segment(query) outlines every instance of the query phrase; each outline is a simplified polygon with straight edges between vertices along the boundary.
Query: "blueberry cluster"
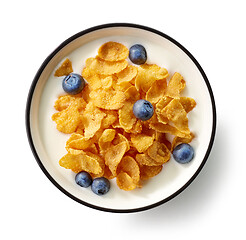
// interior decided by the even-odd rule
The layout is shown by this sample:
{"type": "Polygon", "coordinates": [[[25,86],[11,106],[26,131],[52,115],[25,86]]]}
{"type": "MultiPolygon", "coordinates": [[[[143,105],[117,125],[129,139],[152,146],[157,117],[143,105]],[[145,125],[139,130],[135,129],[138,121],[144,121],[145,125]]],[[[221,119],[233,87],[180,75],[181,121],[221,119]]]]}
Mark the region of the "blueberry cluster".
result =
{"type": "Polygon", "coordinates": [[[96,194],[98,195],[102,195],[106,194],[109,190],[110,188],[110,184],[109,180],[103,177],[101,177],[95,178],[93,181],[91,176],[88,172],[82,171],[78,173],[77,173],[75,177],[75,181],[79,186],[87,188],[87,187],[91,186],[91,190],[96,194]]]}

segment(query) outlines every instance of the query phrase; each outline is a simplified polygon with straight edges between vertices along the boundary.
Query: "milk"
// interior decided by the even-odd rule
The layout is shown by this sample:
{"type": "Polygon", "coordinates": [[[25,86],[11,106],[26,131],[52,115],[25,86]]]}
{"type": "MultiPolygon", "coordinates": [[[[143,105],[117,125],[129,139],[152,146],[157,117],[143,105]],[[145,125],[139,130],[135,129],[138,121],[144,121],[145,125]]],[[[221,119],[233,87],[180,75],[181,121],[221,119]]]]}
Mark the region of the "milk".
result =
{"type": "Polygon", "coordinates": [[[168,40],[155,34],[141,30],[129,29],[127,36],[124,31],[114,31],[118,34],[111,34],[111,35],[96,33],[89,36],[90,41],[81,40],[82,45],[77,38],[77,43],[72,47],[66,46],[67,50],[62,50],[56,54],[47,67],[46,72],[42,74],[36,88],[32,106],[32,127],[33,139],[39,156],[44,166],[55,181],[71,194],[77,198],[97,206],[112,208],[120,207],[124,209],[129,207],[129,200],[132,200],[131,206],[134,208],[140,207],[160,201],[176,192],[180,188],[193,176],[200,165],[206,152],[209,142],[212,129],[212,112],[210,96],[205,83],[201,74],[189,56],[174,44],[168,40]],[[122,43],[129,49],[132,45],[137,43],[141,44],[146,48],[148,64],[156,64],[169,70],[170,77],[175,72],[179,72],[184,78],[186,82],[186,87],[182,95],[194,98],[197,103],[196,108],[188,114],[189,122],[189,127],[196,137],[191,144],[195,150],[195,157],[193,161],[185,166],[178,164],[171,159],[168,163],[164,165],[164,169],[160,174],[146,182],[142,189],[137,189],[130,192],[126,192],[119,189],[116,185],[115,180],[111,180],[111,190],[103,197],[104,201],[100,198],[94,196],[90,189],[81,189],[75,184],[74,179],[75,174],[71,171],[60,167],[59,163],[59,159],[66,154],[65,146],[66,142],[70,135],[59,132],[56,128],[56,123],[51,120],[51,115],[57,111],[53,107],[56,99],[61,95],[65,94],[62,88],[62,83],[63,77],[55,77],[54,72],[66,58],[70,59],[75,73],[81,74],[87,58],[96,56],[98,48],[107,41],[116,41],[122,43]]]}

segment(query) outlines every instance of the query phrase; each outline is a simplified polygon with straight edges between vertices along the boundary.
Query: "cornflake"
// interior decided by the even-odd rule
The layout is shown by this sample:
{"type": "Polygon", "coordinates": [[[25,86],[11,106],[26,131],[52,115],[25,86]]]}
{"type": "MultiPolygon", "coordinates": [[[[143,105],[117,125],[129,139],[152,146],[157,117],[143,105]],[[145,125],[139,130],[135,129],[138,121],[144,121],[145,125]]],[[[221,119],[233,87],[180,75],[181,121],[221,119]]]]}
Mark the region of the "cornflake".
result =
{"type": "MultiPolygon", "coordinates": [[[[130,65],[127,59],[129,52],[128,48],[120,43],[111,41],[103,44],[98,50],[98,55],[87,59],[81,74],[87,83],[82,92],[76,95],[62,95],[55,102],[54,107],[57,112],[53,114],[52,119],[57,125],[58,130],[67,134],[71,134],[65,145],[67,154],[60,159],[59,164],[66,169],[69,169],[76,173],[83,171],[89,172],[93,178],[101,176],[111,179],[116,178],[116,183],[120,189],[127,191],[142,187],[142,182],[154,177],[162,171],[164,164],[170,160],[171,153],[177,144],[191,142],[195,136],[189,129],[188,114],[196,105],[195,99],[180,95],[187,84],[182,75],[176,71],[170,79],[167,69],[154,64],[145,64],[138,66],[130,65]],[[154,115],[147,121],[141,121],[134,116],[132,109],[135,102],[140,99],[145,99],[151,102],[155,110],[154,115]]],[[[71,61],[67,58],[55,72],[55,76],[65,76],[73,71],[71,61]]]]}

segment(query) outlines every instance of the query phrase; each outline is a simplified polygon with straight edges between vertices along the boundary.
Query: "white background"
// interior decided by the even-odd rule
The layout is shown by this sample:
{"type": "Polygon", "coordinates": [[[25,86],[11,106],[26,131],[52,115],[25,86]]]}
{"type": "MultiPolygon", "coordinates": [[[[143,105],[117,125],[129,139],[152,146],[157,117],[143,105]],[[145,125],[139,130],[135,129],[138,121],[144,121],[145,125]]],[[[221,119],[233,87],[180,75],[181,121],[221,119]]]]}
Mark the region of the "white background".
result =
{"type": "Polygon", "coordinates": [[[246,239],[245,224],[246,205],[245,188],[246,178],[245,131],[246,61],[246,18],[244,2],[239,0],[229,1],[156,1],[111,0],[89,1],[45,1],[37,1],[1,1],[0,25],[1,33],[0,41],[1,91],[0,96],[1,110],[0,114],[1,128],[1,165],[0,182],[1,186],[0,209],[0,239],[7,239],[104,239],[214,239],[222,238],[246,239]],[[56,188],[46,177],[38,166],[32,154],[27,140],[25,126],[25,106],[28,92],[34,75],[43,61],[59,44],[72,35],[89,27],[110,22],[127,22],[145,25],[161,31],[174,38],[190,51],[203,68],[211,84],[215,97],[218,121],[215,143],[207,163],[193,183],[183,192],[175,198],[162,206],[143,212],[131,214],[107,213],[88,208],[70,199],[56,188]]]}

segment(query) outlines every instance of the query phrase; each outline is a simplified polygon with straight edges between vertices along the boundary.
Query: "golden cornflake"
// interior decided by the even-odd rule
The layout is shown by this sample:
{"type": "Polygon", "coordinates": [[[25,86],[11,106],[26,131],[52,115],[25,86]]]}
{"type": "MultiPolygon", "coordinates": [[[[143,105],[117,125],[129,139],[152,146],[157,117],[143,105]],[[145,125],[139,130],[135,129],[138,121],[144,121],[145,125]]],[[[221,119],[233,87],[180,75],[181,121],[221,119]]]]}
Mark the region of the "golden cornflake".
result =
{"type": "Polygon", "coordinates": [[[140,176],[141,180],[148,180],[148,179],[153,177],[159,174],[161,171],[163,167],[162,165],[154,166],[149,166],[143,165],[141,166],[140,167],[140,174],[141,172],[140,176]]]}
{"type": "Polygon", "coordinates": [[[164,95],[167,84],[166,79],[159,79],[161,80],[156,80],[149,89],[146,94],[146,100],[152,103],[153,104],[157,103],[164,95]],[[159,90],[162,89],[162,91],[159,90]]]}
{"type": "Polygon", "coordinates": [[[175,137],[174,138],[171,145],[171,153],[175,147],[178,143],[190,143],[194,137],[194,134],[192,133],[190,133],[190,135],[186,137],[182,138],[177,136],[175,137]]]}
{"type": "Polygon", "coordinates": [[[187,97],[180,97],[180,98],[179,100],[181,104],[186,112],[187,113],[191,111],[196,105],[196,103],[194,99],[187,97]]]}
{"type": "Polygon", "coordinates": [[[100,157],[94,154],[88,153],[86,153],[75,155],[68,153],[60,159],[59,164],[63,167],[67,169],[70,169],[76,173],[77,173],[81,171],[86,171],[90,173],[98,174],[98,173],[102,172],[103,168],[102,170],[103,161],[100,158],[100,157]]]}
{"type": "Polygon", "coordinates": [[[144,64],[139,67],[138,73],[136,77],[135,84],[137,90],[141,90],[145,92],[147,92],[152,85],[155,81],[160,79],[164,79],[168,77],[168,71],[164,68],[162,68],[158,66],[155,64],[150,65],[148,64],[144,64]]]}
{"type": "Polygon", "coordinates": [[[130,87],[126,89],[124,93],[127,100],[133,103],[134,103],[138,100],[140,99],[140,95],[135,86],[130,86],[130,87]]]}
{"type": "Polygon", "coordinates": [[[68,140],[66,144],[66,148],[71,148],[79,150],[84,150],[88,148],[93,144],[95,140],[93,138],[89,138],[89,139],[80,134],[76,133],[73,133],[69,139],[68,140]]]}
{"type": "Polygon", "coordinates": [[[139,153],[141,153],[145,151],[152,145],[154,141],[154,137],[153,136],[149,136],[144,134],[131,134],[131,139],[132,145],[136,148],[139,153]]]}
{"type": "Polygon", "coordinates": [[[130,191],[136,188],[137,184],[135,183],[134,182],[132,178],[125,172],[120,172],[117,176],[116,181],[119,188],[126,191],[130,191]]]}
{"type": "Polygon", "coordinates": [[[90,138],[94,136],[96,132],[100,129],[103,118],[107,115],[106,114],[98,108],[93,105],[93,103],[89,104],[87,104],[86,108],[82,116],[81,117],[82,120],[84,125],[84,135],[86,138],[90,138]]]}
{"type": "Polygon", "coordinates": [[[185,80],[184,80],[182,75],[176,72],[175,72],[171,79],[170,80],[168,86],[167,85],[166,95],[173,98],[179,98],[180,96],[181,91],[185,88],[185,80]]]}
{"type": "Polygon", "coordinates": [[[133,128],[133,126],[137,120],[133,113],[132,109],[133,107],[133,103],[129,102],[125,102],[122,108],[120,109],[119,110],[119,123],[122,128],[126,130],[129,130],[133,128]]]}
{"type": "Polygon", "coordinates": [[[98,53],[98,57],[104,60],[109,61],[118,61],[123,60],[127,58],[129,54],[129,51],[127,47],[120,43],[111,41],[105,43],[99,48],[98,53]]]}
{"type": "Polygon", "coordinates": [[[127,173],[133,180],[137,185],[140,179],[140,172],[139,167],[137,163],[133,157],[129,156],[124,156],[126,157],[123,157],[120,163],[117,168],[117,172],[122,172],[122,171],[127,173]]]}
{"type": "Polygon", "coordinates": [[[87,81],[90,86],[92,90],[96,90],[102,88],[107,89],[111,87],[113,83],[113,79],[112,76],[108,76],[99,74],[97,74],[89,69],[90,68],[84,68],[82,72],[82,74],[83,78],[87,81]]]}
{"type": "Polygon", "coordinates": [[[125,82],[129,82],[133,80],[136,76],[138,71],[137,68],[137,67],[129,65],[130,66],[128,66],[123,70],[117,74],[117,79],[118,83],[125,82]]]}
{"type": "Polygon", "coordinates": [[[121,72],[121,71],[127,67],[128,63],[126,60],[116,61],[118,62],[113,62],[105,61],[99,58],[88,58],[86,61],[86,67],[90,69],[90,71],[92,71],[98,74],[107,75],[109,75],[121,72]]]}
{"type": "Polygon", "coordinates": [[[111,110],[116,110],[121,108],[124,104],[125,98],[125,94],[121,91],[115,91],[112,89],[106,91],[102,89],[99,90],[90,92],[90,97],[95,105],[96,106],[100,108],[111,110]]]}
{"type": "Polygon", "coordinates": [[[88,68],[84,68],[82,72],[82,76],[88,83],[91,88],[91,89],[95,90],[101,88],[102,86],[101,77],[100,75],[95,73],[88,68]]]}
{"type": "Polygon", "coordinates": [[[147,151],[148,156],[149,156],[153,159],[158,163],[162,165],[163,164],[170,160],[171,155],[169,150],[164,143],[159,143],[161,142],[154,141],[153,145],[150,146],[147,151]]]}
{"type": "Polygon", "coordinates": [[[136,160],[139,164],[140,166],[142,165],[151,166],[155,166],[162,165],[162,164],[155,161],[154,159],[147,155],[147,153],[143,153],[141,154],[137,154],[136,156],[136,160]]]}
{"type": "Polygon", "coordinates": [[[104,129],[108,128],[117,120],[118,116],[118,115],[116,111],[105,110],[104,113],[105,111],[106,116],[103,118],[101,126],[104,129]]]}
{"type": "Polygon", "coordinates": [[[130,144],[128,140],[125,136],[118,132],[116,136],[113,141],[113,144],[116,145],[120,143],[125,142],[127,146],[126,153],[130,148],[130,144]]]}
{"type": "MultiPolygon", "coordinates": [[[[129,54],[128,48],[120,43],[111,41],[103,44],[98,50],[98,55],[87,59],[81,75],[87,82],[82,92],[76,95],[68,95],[59,96],[53,107],[58,111],[52,115],[52,120],[56,122],[58,130],[64,133],[71,134],[66,143],[67,154],[60,159],[59,165],[76,173],[86,170],[94,178],[103,176],[108,179],[116,178],[116,182],[119,188],[126,191],[133,190],[142,186],[142,182],[155,176],[161,172],[164,164],[170,160],[171,154],[175,146],[180,143],[190,143],[194,137],[188,126],[188,114],[196,105],[195,99],[181,95],[186,83],[181,74],[175,72],[169,81],[168,70],[155,64],[145,64],[138,66],[129,64],[127,58],[129,54]],[[133,104],[141,98],[151,102],[155,110],[153,116],[147,121],[138,120],[133,113],[133,104]]],[[[73,71],[71,62],[67,58],[56,71],[54,75],[59,76],[66,75],[73,71]]]]}
{"type": "Polygon", "coordinates": [[[115,138],[116,132],[114,129],[105,129],[101,136],[100,137],[98,143],[99,147],[101,151],[106,151],[110,146],[114,138],[115,138]]]}
{"type": "Polygon", "coordinates": [[[69,58],[65,59],[63,63],[61,65],[55,72],[54,76],[60,77],[61,76],[65,76],[73,72],[72,64],[70,60],[68,59],[69,58]]]}
{"type": "Polygon", "coordinates": [[[156,123],[150,123],[150,128],[151,128],[157,131],[158,132],[164,133],[168,133],[172,135],[178,136],[183,138],[184,137],[190,136],[189,135],[189,134],[179,131],[178,129],[168,124],[156,123]]]}
{"type": "Polygon", "coordinates": [[[166,114],[167,118],[173,123],[176,128],[182,132],[187,133],[191,132],[190,131],[188,127],[188,121],[187,114],[181,103],[180,103],[178,99],[173,99],[163,110],[166,114]]]}
{"type": "Polygon", "coordinates": [[[127,149],[127,144],[126,142],[122,142],[114,146],[109,148],[105,155],[105,163],[109,168],[112,173],[113,176],[115,176],[117,175],[116,172],[118,165],[122,159],[127,149]]]}
{"type": "Polygon", "coordinates": [[[71,133],[75,132],[77,128],[81,121],[81,116],[77,106],[75,104],[71,104],[70,106],[63,110],[52,115],[52,120],[56,122],[58,130],[64,133],[71,133]]]}
{"type": "Polygon", "coordinates": [[[85,108],[86,104],[86,103],[82,97],[81,99],[81,94],[77,94],[79,95],[72,95],[74,96],[68,95],[60,96],[55,102],[54,107],[57,111],[61,111],[65,109],[71,105],[72,103],[78,106],[78,109],[81,110],[85,108]]]}

